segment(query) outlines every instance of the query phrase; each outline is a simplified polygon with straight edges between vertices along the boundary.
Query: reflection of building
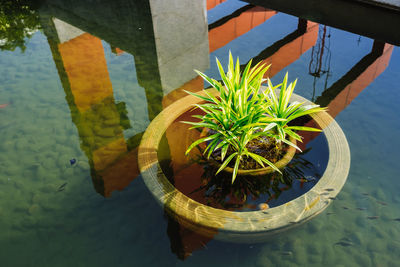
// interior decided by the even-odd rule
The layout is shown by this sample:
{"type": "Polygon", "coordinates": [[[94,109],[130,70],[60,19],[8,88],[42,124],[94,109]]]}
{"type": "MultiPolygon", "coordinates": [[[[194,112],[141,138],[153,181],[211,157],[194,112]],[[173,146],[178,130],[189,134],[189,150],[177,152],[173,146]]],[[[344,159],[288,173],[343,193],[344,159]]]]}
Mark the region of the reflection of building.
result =
{"type": "MultiPolygon", "coordinates": [[[[328,113],[334,118],[343,110],[370,84],[385,70],[389,63],[393,49],[393,45],[386,44],[375,40],[371,52],[365,56],[356,64],[341,78],[323,92],[320,96],[316,98],[315,103],[328,108],[328,113]]],[[[303,134],[304,140],[300,147],[303,149],[306,143],[316,137],[319,133],[311,132],[307,132],[303,134]]],[[[306,126],[312,127],[316,127],[311,120],[306,126]]]]}
{"type": "Polygon", "coordinates": [[[196,76],[192,68],[203,70],[208,68],[208,50],[207,29],[204,9],[205,7],[201,2],[189,3],[178,0],[174,5],[165,5],[165,2],[147,1],[123,1],[103,2],[108,8],[95,6],[87,2],[71,3],[70,11],[64,11],[65,3],[61,1],[53,1],[41,10],[42,21],[67,97],[73,119],[78,129],[82,143],[81,147],[85,151],[90,163],[94,185],[97,191],[108,197],[115,188],[121,190],[138,175],[135,150],[141,135],[135,136],[129,140],[124,140],[123,131],[130,121],[119,121],[126,113],[123,103],[115,103],[102,45],[100,39],[84,32],[90,32],[108,41],[117,54],[125,51],[134,55],[139,85],[144,87],[147,94],[149,116],[151,120],[162,109],[161,100],[163,95],[196,76]],[[182,3],[181,15],[175,20],[168,20],[170,13],[176,13],[182,3]],[[179,75],[175,75],[177,65],[181,68],[179,75]],[[171,31],[176,32],[178,36],[170,36],[171,31]],[[184,30],[188,34],[181,34],[184,30]],[[116,12],[107,12],[112,9],[116,12]]]}
{"type": "Polygon", "coordinates": [[[97,192],[107,197],[115,190],[121,190],[129,184],[139,173],[135,159],[131,164],[132,154],[128,149],[123,133],[124,127],[129,127],[129,122],[123,121],[123,114],[126,113],[124,103],[116,103],[113,96],[113,91],[106,64],[103,46],[100,39],[82,31],[58,19],[53,19],[48,26],[54,25],[53,30],[58,34],[52,36],[48,33],[48,39],[67,98],[71,111],[72,118],[78,130],[81,141],[81,147],[88,157],[94,186],[97,192]]]}
{"type": "Polygon", "coordinates": [[[322,95],[316,98],[316,103],[328,107],[330,115],[334,117],[348,105],[349,105],[354,98],[371,83],[385,70],[389,63],[393,49],[393,45],[391,45],[375,41],[373,46],[371,52],[364,57],[356,64],[340,79],[322,93],[322,95]]]}
{"type": "Polygon", "coordinates": [[[141,134],[132,137],[126,141],[123,134],[124,129],[130,127],[130,123],[126,116],[125,102],[115,103],[112,85],[110,80],[104,53],[104,49],[100,39],[86,32],[89,32],[108,40],[116,47],[115,51],[119,53],[124,50],[135,55],[135,62],[139,84],[144,87],[148,97],[152,102],[148,107],[149,117],[153,118],[161,109],[161,101],[162,95],[159,75],[157,69],[157,58],[155,53],[154,42],[148,42],[147,38],[152,37],[151,20],[148,15],[149,5],[146,1],[136,1],[143,2],[140,8],[126,2],[122,3],[117,1],[109,2],[100,7],[84,1],[77,3],[72,3],[69,12],[62,8],[69,4],[62,1],[52,1],[40,10],[40,14],[44,31],[48,39],[71,112],[71,117],[77,128],[81,141],[81,147],[88,158],[91,169],[91,173],[93,184],[97,192],[107,197],[115,190],[123,190],[139,173],[137,166],[137,147],[141,134]],[[130,19],[134,12],[137,20],[130,19]],[[107,12],[114,9],[117,13],[107,12]],[[127,5],[122,10],[120,5],[127,5]],[[147,47],[143,47],[144,43],[148,43],[147,47]],[[143,30],[137,32],[138,27],[143,30]]]}
{"type": "Polygon", "coordinates": [[[245,8],[243,12],[239,13],[237,16],[233,16],[227,21],[225,17],[222,22],[218,21],[214,23],[210,27],[208,34],[209,42],[209,47],[210,53],[224,46],[235,39],[249,31],[255,27],[263,23],[271,17],[277,13],[271,10],[259,7],[251,7],[249,8],[245,8]]]}
{"type": "Polygon", "coordinates": [[[134,56],[136,70],[139,85],[143,87],[146,93],[148,110],[150,120],[156,116],[162,109],[161,101],[164,95],[196,76],[192,69],[205,70],[209,67],[207,29],[205,10],[205,4],[201,1],[189,1],[176,0],[164,1],[146,0],[112,1],[100,0],[94,5],[89,1],[70,1],[66,3],[62,0],[47,1],[40,13],[61,20],[83,32],[87,32],[108,42],[112,46],[124,51],[134,56]]]}
{"type": "MultiPolygon", "coordinates": [[[[314,45],[318,36],[318,24],[300,20],[297,29],[292,33],[277,42],[259,54],[255,62],[262,60],[269,64],[273,62],[273,68],[270,72],[271,77],[288,65],[295,61],[304,53],[314,45]]],[[[238,16],[233,16],[230,21],[226,21],[222,24],[209,30],[209,34],[210,52],[221,47],[264,22],[270,17],[277,13],[273,11],[253,7],[243,12],[238,16]]],[[[181,178],[186,176],[190,177],[191,168],[186,168],[188,163],[188,158],[184,154],[186,148],[193,140],[191,134],[187,135],[185,140],[181,139],[182,134],[178,134],[189,130],[190,126],[185,124],[179,123],[180,120],[189,120],[181,117],[177,122],[173,123],[166,133],[170,151],[173,173],[178,175],[181,178]]],[[[179,224],[172,220],[169,220],[168,232],[172,241],[171,245],[173,250],[181,259],[185,259],[190,253],[196,249],[203,249],[205,245],[213,236],[205,237],[179,224]]],[[[166,106],[187,94],[181,90],[198,91],[203,88],[203,80],[198,78],[190,81],[173,91],[164,98],[163,103],[166,106]]],[[[178,188],[185,188],[185,192],[191,192],[197,188],[191,188],[195,185],[186,179],[178,179],[173,182],[178,188]]],[[[204,197],[204,192],[199,192],[190,196],[199,201],[204,197]]],[[[203,172],[201,168],[198,172],[203,172]]]]}
{"type": "Polygon", "coordinates": [[[167,94],[197,76],[193,69],[197,69],[203,71],[209,68],[207,29],[207,21],[204,1],[196,1],[174,0],[164,1],[150,0],[150,5],[158,65],[163,94],[167,94]]]}
{"type": "MultiPolygon", "coordinates": [[[[267,64],[272,64],[267,76],[271,77],[300,58],[304,53],[316,45],[318,37],[319,24],[307,20],[299,19],[298,27],[294,31],[264,50],[255,58],[255,62],[262,61],[267,64]]],[[[342,82],[331,91],[337,91],[337,98],[330,99],[328,107],[333,112],[338,112],[346,107],[357,94],[361,91],[379,75],[387,65],[393,47],[386,45],[382,57],[377,50],[379,46],[375,45],[372,52],[373,56],[368,56],[370,61],[362,60],[364,67],[362,72],[352,80],[344,79],[351,84],[346,84],[342,82]],[[343,99],[344,95],[348,99],[343,99]]],[[[206,239],[201,239],[194,233],[181,225],[171,222],[169,229],[170,232],[179,233],[179,238],[174,237],[173,248],[178,254],[186,258],[195,247],[193,244],[197,242],[197,249],[203,249],[206,239]]],[[[186,125],[175,123],[171,128],[173,132],[167,132],[167,138],[170,145],[170,150],[171,156],[174,160],[172,166],[174,173],[179,173],[190,177],[190,173],[185,174],[186,169],[187,159],[184,155],[184,147],[177,145],[184,143],[189,144],[189,140],[177,140],[175,133],[189,127],[186,125]]],[[[227,30],[224,37],[224,31],[219,32],[218,38],[213,40],[214,35],[209,33],[210,52],[225,45],[240,35],[232,35],[232,31],[227,30]]],[[[177,89],[168,95],[168,103],[173,102],[174,97],[181,97],[185,95],[181,93],[181,89],[177,89]]],[[[305,145],[319,133],[307,132],[304,135],[304,141],[301,146],[305,149],[305,145]]],[[[188,90],[192,91],[201,90],[201,85],[197,84],[195,79],[187,84],[188,90]]],[[[174,183],[185,183],[185,179],[179,179],[174,183]]],[[[226,25],[237,25],[234,23],[230,23],[226,22],[219,27],[226,25]]],[[[241,17],[236,16],[231,19],[236,20],[241,17]]],[[[190,192],[195,189],[188,188],[186,191],[190,192]]],[[[185,184],[179,184],[180,187],[185,188],[185,184]]],[[[321,100],[324,96],[324,93],[317,101],[321,100]]],[[[210,32],[218,28],[210,28],[210,32]]],[[[359,70],[358,63],[355,68],[359,70]]],[[[191,187],[190,182],[186,186],[191,187]]],[[[193,197],[203,197],[194,195],[193,197]]]]}
{"type": "Polygon", "coordinates": [[[299,19],[298,25],[297,29],[283,38],[277,41],[272,45],[268,47],[261,52],[254,59],[255,62],[261,61],[266,64],[271,64],[270,68],[266,74],[266,77],[272,77],[284,68],[288,66],[294,62],[298,59],[307,51],[314,46],[317,40],[318,36],[318,29],[319,25],[310,21],[299,19]]]}
{"type": "MultiPolygon", "coordinates": [[[[78,129],[82,148],[88,157],[91,168],[93,182],[97,192],[108,197],[113,190],[121,190],[131,182],[138,174],[136,162],[136,148],[141,135],[126,140],[122,131],[130,125],[124,118],[124,103],[116,103],[100,38],[110,43],[116,53],[126,52],[134,56],[138,82],[146,92],[149,120],[153,119],[162,109],[187,94],[182,90],[197,91],[203,89],[203,80],[195,75],[193,69],[205,70],[208,66],[209,53],[226,45],[262,23],[269,23],[268,19],[278,13],[265,8],[247,6],[231,16],[227,16],[209,26],[208,32],[205,18],[206,6],[203,2],[178,0],[164,1],[147,0],[129,1],[110,1],[102,0],[96,6],[87,1],[71,1],[69,10],[58,7],[61,0],[55,0],[49,3],[47,9],[42,12],[43,28],[48,39],[71,112],[72,119],[78,129]],[[170,15],[179,12],[182,16],[170,15]]],[[[372,52],[363,59],[347,74],[328,89],[317,99],[317,103],[328,106],[335,115],[343,109],[371,82],[384,70],[390,58],[392,47],[376,45],[372,52]]],[[[268,64],[273,63],[268,75],[272,76],[297,60],[317,42],[319,24],[299,18],[298,26],[294,31],[260,52],[253,61],[263,61],[268,64]]],[[[211,237],[204,237],[170,220],[168,231],[171,235],[173,250],[185,258],[194,250],[203,248],[211,237]]],[[[182,172],[187,161],[182,150],[187,149],[181,144],[185,141],[177,138],[173,131],[189,127],[177,122],[166,134],[170,153],[176,165],[172,166],[174,172],[182,172]]],[[[223,0],[206,2],[208,10],[224,1],[223,0]]]]}

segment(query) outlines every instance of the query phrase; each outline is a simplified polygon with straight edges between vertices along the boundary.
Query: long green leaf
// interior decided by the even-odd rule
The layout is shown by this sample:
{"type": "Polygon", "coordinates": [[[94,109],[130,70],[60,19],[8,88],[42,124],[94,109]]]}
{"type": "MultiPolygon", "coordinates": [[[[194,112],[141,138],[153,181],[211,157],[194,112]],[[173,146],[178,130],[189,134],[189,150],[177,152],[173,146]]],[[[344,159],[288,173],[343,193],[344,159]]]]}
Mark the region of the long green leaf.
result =
{"type": "Polygon", "coordinates": [[[239,164],[241,160],[241,156],[239,154],[236,158],[236,159],[233,171],[232,178],[232,184],[233,184],[237,176],[237,173],[239,168],[239,164]]]}
{"type": "Polygon", "coordinates": [[[312,127],[300,126],[288,126],[287,129],[301,131],[307,131],[320,132],[323,130],[316,128],[312,127]]]}
{"type": "Polygon", "coordinates": [[[209,136],[199,139],[192,143],[186,151],[185,154],[187,155],[194,147],[203,142],[205,142],[213,139],[218,136],[218,134],[214,134],[214,135],[209,136]]]}
{"type": "Polygon", "coordinates": [[[217,170],[216,174],[217,174],[223,170],[229,163],[234,157],[238,155],[238,152],[235,152],[232,154],[225,160],[224,161],[221,165],[219,169],[217,170]]]}
{"type": "Polygon", "coordinates": [[[303,151],[296,145],[288,140],[284,139],[282,141],[287,144],[295,148],[301,152],[303,151]]]}

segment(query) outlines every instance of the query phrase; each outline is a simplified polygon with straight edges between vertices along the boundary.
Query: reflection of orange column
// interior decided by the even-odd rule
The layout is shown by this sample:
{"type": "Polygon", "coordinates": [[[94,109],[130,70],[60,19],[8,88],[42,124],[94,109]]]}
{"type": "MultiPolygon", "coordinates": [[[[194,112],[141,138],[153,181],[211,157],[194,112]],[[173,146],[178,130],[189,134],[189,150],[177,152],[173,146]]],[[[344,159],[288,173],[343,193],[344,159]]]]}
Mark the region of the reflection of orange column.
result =
{"type": "Polygon", "coordinates": [[[291,42],[281,47],[278,51],[268,58],[262,61],[267,65],[272,64],[265,76],[272,77],[284,68],[289,65],[296,61],[302,55],[313,46],[315,45],[318,38],[318,32],[319,24],[307,20],[307,29],[305,33],[297,38],[291,42]]]}
{"type": "MultiPolygon", "coordinates": [[[[199,133],[194,130],[189,130],[190,125],[184,124],[179,121],[192,120],[191,116],[194,114],[198,114],[198,110],[196,111],[186,113],[180,117],[167,129],[166,134],[170,150],[171,162],[174,164],[170,167],[173,169],[175,186],[181,188],[185,188],[185,192],[190,192],[196,189],[189,178],[193,172],[193,168],[187,168],[189,158],[193,158],[196,152],[195,149],[191,152],[191,157],[185,156],[185,150],[194,140],[198,138],[199,133]]],[[[177,243],[182,245],[173,249],[183,259],[187,258],[195,250],[203,249],[206,243],[212,239],[212,236],[204,236],[179,224],[177,232],[173,234],[173,239],[180,239],[177,243]]],[[[183,90],[194,92],[201,91],[204,87],[204,83],[202,78],[198,76],[164,97],[162,101],[164,108],[168,106],[177,100],[188,95],[183,90]]],[[[199,192],[191,195],[191,198],[197,200],[204,197],[204,191],[199,192]]],[[[203,169],[199,166],[198,172],[203,172],[203,169]]]]}
{"type": "Polygon", "coordinates": [[[89,34],[85,33],[65,43],[59,44],[59,49],[63,62],[65,70],[67,73],[76,105],[79,111],[83,112],[89,109],[93,105],[100,102],[105,98],[113,95],[112,87],[108,72],[101,40],[89,34]]]}
{"type": "MultiPolygon", "coordinates": [[[[102,178],[104,185],[104,195],[107,196],[115,189],[121,189],[130,182],[132,177],[126,175],[126,169],[123,162],[115,162],[122,156],[131,160],[131,155],[125,156],[127,152],[127,146],[123,134],[123,130],[120,124],[120,117],[113,96],[112,86],[107,68],[103,47],[100,39],[89,34],[85,33],[73,39],[58,45],[61,58],[69,81],[71,92],[74,98],[74,102],[80,114],[80,120],[77,126],[80,135],[86,145],[85,150],[89,153],[88,156],[92,163],[94,169],[102,178]],[[122,166],[122,168],[117,168],[114,166],[122,166]]],[[[131,164],[130,169],[135,169],[135,164],[131,164]]]]}
{"type": "Polygon", "coordinates": [[[261,24],[277,13],[277,12],[267,9],[260,7],[254,7],[242,13],[237,17],[231,19],[222,25],[212,29],[209,32],[209,43],[210,53],[224,46],[233,40],[244,34],[252,29],[257,26],[261,24]]]}
{"type": "Polygon", "coordinates": [[[350,104],[353,99],[355,98],[370,84],[385,70],[389,63],[393,49],[393,45],[385,44],[383,54],[377,59],[359,76],[351,83],[344,88],[329,104],[328,107],[329,113],[332,117],[336,117],[346,106],[350,104]]]}
{"type": "MultiPolygon", "coordinates": [[[[171,158],[174,163],[173,169],[174,173],[176,173],[181,170],[182,167],[187,165],[189,157],[185,156],[185,152],[186,148],[190,145],[193,140],[191,135],[181,135],[184,133],[190,128],[190,125],[179,122],[181,120],[191,120],[191,114],[187,113],[185,118],[176,121],[166,130],[166,135],[170,149],[171,158]],[[189,139],[183,141],[180,136],[185,136],[189,139]]],[[[184,90],[192,92],[198,92],[204,88],[203,83],[204,85],[203,79],[199,76],[198,76],[185,84],[181,87],[173,91],[169,94],[164,97],[162,102],[164,108],[168,106],[179,99],[188,95],[184,90]]]]}
{"type": "Polygon", "coordinates": [[[209,10],[222,3],[226,1],[227,0],[207,0],[207,10],[209,10]]]}
{"type": "Polygon", "coordinates": [[[104,196],[108,198],[114,190],[123,190],[127,186],[140,174],[137,161],[138,149],[136,148],[124,154],[119,159],[100,173],[103,178],[104,182],[104,196]]]}
{"type": "Polygon", "coordinates": [[[184,90],[187,91],[193,92],[197,92],[203,89],[204,87],[204,80],[199,76],[197,76],[180,87],[174,90],[167,95],[163,97],[162,103],[163,107],[164,108],[165,108],[176,101],[188,95],[184,90]]]}
{"type": "MultiPolygon", "coordinates": [[[[184,153],[187,147],[195,140],[199,138],[199,133],[195,130],[189,130],[190,125],[180,123],[180,121],[187,120],[192,120],[191,116],[195,114],[200,114],[198,109],[191,112],[187,112],[178,118],[167,130],[166,134],[170,150],[171,159],[174,176],[174,183],[175,187],[182,189],[182,192],[192,192],[198,189],[198,184],[191,179],[194,173],[200,174],[205,171],[201,165],[190,166],[188,160],[200,155],[196,149],[193,149],[188,158],[184,153]]],[[[181,224],[176,225],[175,233],[170,238],[175,240],[174,244],[180,244],[173,247],[173,251],[182,259],[184,259],[191,255],[192,252],[196,250],[204,249],[206,243],[213,239],[213,235],[217,234],[217,231],[213,232],[209,230],[203,233],[193,230],[190,226],[188,229],[187,225],[178,218],[173,218],[181,224]]],[[[190,194],[190,198],[196,201],[204,202],[204,189],[190,194]]]]}
{"type": "Polygon", "coordinates": [[[124,50],[120,49],[121,48],[111,46],[111,51],[118,56],[123,54],[124,52],[124,50]]]}

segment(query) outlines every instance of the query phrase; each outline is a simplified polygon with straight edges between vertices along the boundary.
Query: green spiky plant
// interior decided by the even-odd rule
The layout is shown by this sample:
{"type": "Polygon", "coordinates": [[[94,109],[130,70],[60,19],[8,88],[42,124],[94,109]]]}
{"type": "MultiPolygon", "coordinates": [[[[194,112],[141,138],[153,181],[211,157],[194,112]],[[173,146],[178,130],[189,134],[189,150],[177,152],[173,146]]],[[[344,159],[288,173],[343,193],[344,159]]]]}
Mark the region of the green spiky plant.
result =
{"type": "Polygon", "coordinates": [[[302,115],[306,115],[323,110],[317,106],[309,108],[296,104],[289,104],[289,100],[294,88],[295,82],[286,87],[287,75],[282,83],[274,86],[270,81],[263,78],[269,67],[259,63],[251,68],[252,60],[250,60],[241,74],[240,70],[239,57],[234,64],[233,56],[229,53],[228,70],[226,74],[218,58],[216,60],[222,83],[207,76],[203,73],[196,71],[202,78],[218,91],[219,98],[205,90],[205,97],[191,92],[186,92],[205,101],[205,103],[194,105],[205,113],[204,115],[193,115],[201,121],[195,122],[183,122],[192,125],[191,129],[198,128],[207,128],[211,131],[210,135],[201,138],[192,143],[187,149],[186,154],[198,145],[204,142],[209,142],[202,153],[209,159],[213,152],[220,150],[222,164],[216,174],[220,173],[232,160],[234,164],[232,178],[232,183],[235,181],[241,160],[251,158],[264,168],[266,164],[279,172],[281,171],[269,160],[248,150],[247,145],[251,140],[265,136],[275,138],[278,143],[284,143],[294,146],[299,149],[296,145],[286,139],[286,135],[292,136],[301,142],[301,137],[296,134],[295,130],[305,130],[320,131],[314,128],[286,125],[289,121],[302,115]],[[268,81],[268,92],[261,92],[261,83],[268,81]],[[274,91],[281,86],[281,92],[278,99],[274,91]]]}
{"type": "Polygon", "coordinates": [[[288,123],[299,117],[316,113],[326,110],[327,109],[314,104],[304,105],[304,102],[299,102],[295,101],[290,104],[290,99],[292,95],[298,79],[288,85],[288,73],[286,73],[282,83],[278,85],[280,89],[279,95],[277,95],[270,79],[267,79],[268,86],[266,91],[263,92],[266,100],[270,104],[266,112],[270,117],[284,119],[276,122],[275,128],[271,129],[270,134],[279,142],[283,142],[294,147],[299,150],[301,149],[286,139],[287,135],[292,137],[296,140],[302,142],[301,136],[296,133],[296,131],[315,131],[320,132],[321,130],[316,128],[301,126],[289,126],[288,123]]]}

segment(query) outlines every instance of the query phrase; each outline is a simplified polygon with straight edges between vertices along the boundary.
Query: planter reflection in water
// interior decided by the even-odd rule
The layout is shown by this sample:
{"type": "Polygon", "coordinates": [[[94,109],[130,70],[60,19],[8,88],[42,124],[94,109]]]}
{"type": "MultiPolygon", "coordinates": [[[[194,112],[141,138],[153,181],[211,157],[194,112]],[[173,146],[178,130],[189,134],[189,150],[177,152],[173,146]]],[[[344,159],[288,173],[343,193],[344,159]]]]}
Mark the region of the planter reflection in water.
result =
{"type": "MultiPolygon", "coordinates": [[[[161,140],[167,129],[181,116],[192,109],[193,105],[202,101],[191,95],[177,101],[162,111],[150,124],[143,136],[138,152],[138,162],[144,182],[160,205],[182,224],[187,227],[204,235],[213,236],[217,239],[235,242],[258,242],[265,241],[270,235],[295,226],[310,219],[321,212],[331,203],[333,198],[338,194],[346,181],[350,165],[350,153],[346,138],[339,126],[326,112],[311,115],[318,127],[322,129],[328,143],[329,157],[326,169],[319,181],[306,193],[284,204],[270,209],[266,212],[262,210],[256,211],[241,212],[218,209],[204,205],[188,197],[174,187],[162,171],[157,154],[161,140]]],[[[296,101],[310,103],[308,100],[294,94],[291,101],[296,101]]],[[[187,145],[192,140],[180,140],[181,145],[187,145]]],[[[209,93],[218,94],[215,90],[210,90],[209,93]]]]}

